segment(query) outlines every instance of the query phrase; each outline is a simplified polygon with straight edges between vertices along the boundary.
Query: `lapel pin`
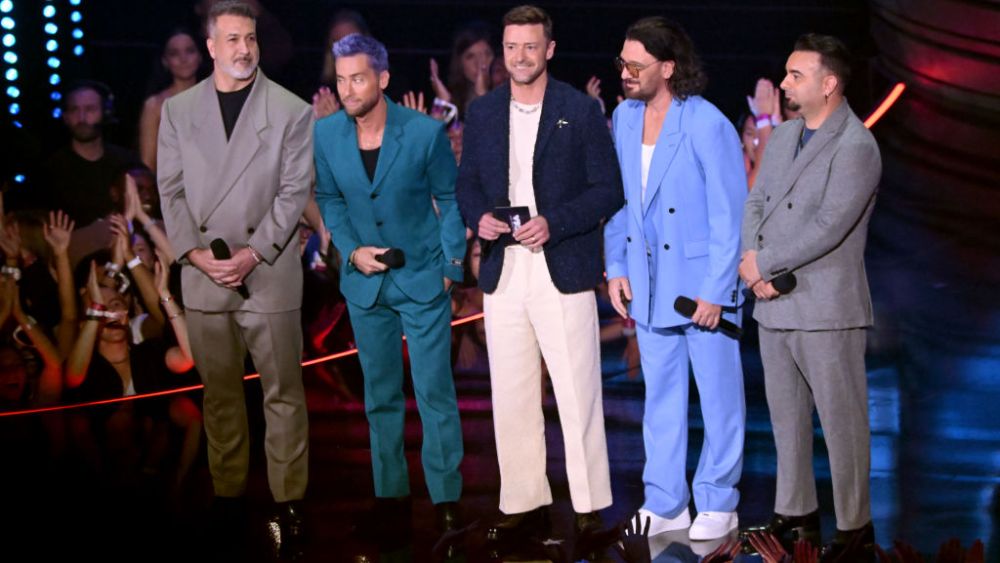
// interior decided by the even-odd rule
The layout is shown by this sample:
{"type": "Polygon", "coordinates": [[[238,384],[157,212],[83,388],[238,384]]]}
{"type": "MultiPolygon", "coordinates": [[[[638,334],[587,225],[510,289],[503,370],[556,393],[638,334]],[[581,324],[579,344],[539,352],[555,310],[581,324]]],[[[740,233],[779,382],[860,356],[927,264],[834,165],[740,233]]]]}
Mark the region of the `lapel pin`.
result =
{"type": "Polygon", "coordinates": [[[557,126],[558,128],[562,128],[565,126],[569,125],[569,123],[567,120],[560,118],[557,122],[557,126]]]}

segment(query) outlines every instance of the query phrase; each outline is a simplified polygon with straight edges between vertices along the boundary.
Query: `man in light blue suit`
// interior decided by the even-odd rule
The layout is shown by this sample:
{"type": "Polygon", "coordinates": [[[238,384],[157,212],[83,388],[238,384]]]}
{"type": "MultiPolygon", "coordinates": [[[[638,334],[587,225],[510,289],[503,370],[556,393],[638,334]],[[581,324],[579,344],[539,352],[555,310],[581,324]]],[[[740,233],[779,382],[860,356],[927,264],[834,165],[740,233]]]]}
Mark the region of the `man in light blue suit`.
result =
{"type": "Polygon", "coordinates": [[[744,439],[745,407],[738,341],[716,330],[722,318],[739,323],[738,267],[742,208],[748,189],[736,130],[718,109],[698,95],[706,82],[690,40],[680,27],[661,17],[641,19],[629,27],[618,63],[627,100],[616,109],[613,119],[615,141],[625,188],[626,205],[605,228],[606,265],[611,299],[620,316],[635,318],[646,391],[643,427],[646,458],[644,473],[645,500],[639,516],[651,518],[650,534],[688,528],[691,539],[704,540],[722,537],[738,526],[736,512],[744,439]],[[692,524],[688,509],[690,495],[686,481],[687,423],[689,361],[698,387],[706,436],[692,486],[698,515],[692,524]],[[674,311],[674,302],[680,295],[695,300],[698,305],[690,320],[674,311]]]}
{"type": "Polygon", "coordinates": [[[465,230],[455,198],[456,163],[441,122],[391,102],[382,94],[389,81],[386,47],[370,37],[352,34],[334,44],[337,87],[345,110],[319,120],[315,126],[316,199],[342,257],[340,289],[345,296],[364,374],[366,414],[369,422],[376,505],[364,531],[376,533],[399,531],[409,526],[409,479],[403,441],[405,402],[403,393],[402,334],[407,337],[414,391],[423,429],[422,465],[431,500],[435,504],[442,533],[457,526],[457,505],[463,483],[458,468],[463,456],[462,436],[450,360],[450,286],[464,278],[465,230]],[[389,249],[402,250],[403,263],[391,264],[389,249]]]}

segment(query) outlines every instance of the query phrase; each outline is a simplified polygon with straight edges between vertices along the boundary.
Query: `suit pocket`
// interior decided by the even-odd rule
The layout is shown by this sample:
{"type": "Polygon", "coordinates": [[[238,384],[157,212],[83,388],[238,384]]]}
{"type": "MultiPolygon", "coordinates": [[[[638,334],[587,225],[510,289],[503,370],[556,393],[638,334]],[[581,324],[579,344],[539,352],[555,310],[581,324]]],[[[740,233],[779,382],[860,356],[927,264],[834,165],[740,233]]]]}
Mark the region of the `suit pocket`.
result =
{"type": "Polygon", "coordinates": [[[686,259],[694,258],[708,255],[709,244],[709,240],[707,239],[697,241],[687,241],[684,245],[684,254],[686,259]]]}

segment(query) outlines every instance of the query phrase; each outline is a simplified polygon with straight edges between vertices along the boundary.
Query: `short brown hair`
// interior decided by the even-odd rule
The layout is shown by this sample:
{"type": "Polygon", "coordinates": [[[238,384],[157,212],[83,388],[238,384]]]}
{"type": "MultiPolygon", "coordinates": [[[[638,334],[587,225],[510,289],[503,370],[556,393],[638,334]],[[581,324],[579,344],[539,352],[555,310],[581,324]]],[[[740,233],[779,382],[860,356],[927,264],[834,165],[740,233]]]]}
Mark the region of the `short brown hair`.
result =
{"type": "Polygon", "coordinates": [[[851,73],[850,53],[845,44],[836,37],[812,33],[808,33],[799,37],[795,43],[793,50],[798,51],[815,52],[820,54],[820,64],[838,78],[838,89],[843,93],[850,79],[851,73]]]}
{"type": "Polygon", "coordinates": [[[547,12],[540,8],[533,5],[523,5],[510,9],[504,16],[502,22],[504,28],[510,25],[525,25],[542,24],[545,38],[551,41],[553,37],[553,24],[551,19],[547,12]]]}

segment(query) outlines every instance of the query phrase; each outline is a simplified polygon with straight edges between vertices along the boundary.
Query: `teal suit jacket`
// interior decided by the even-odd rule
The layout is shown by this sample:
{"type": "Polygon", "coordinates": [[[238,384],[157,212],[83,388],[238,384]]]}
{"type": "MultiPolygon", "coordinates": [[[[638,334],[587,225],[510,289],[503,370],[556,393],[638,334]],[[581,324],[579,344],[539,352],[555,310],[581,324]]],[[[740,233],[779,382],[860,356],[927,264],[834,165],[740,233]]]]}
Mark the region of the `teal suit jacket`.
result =
{"type": "Polygon", "coordinates": [[[358,146],[355,120],[342,111],[317,121],[315,128],[316,199],[333,240],[341,255],[341,291],[347,300],[357,306],[368,307],[374,303],[384,282],[389,278],[410,298],[418,302],[428,303],[443,293],[443,276],[458,282],[463,280],[463,261],[466,249],[465,229],[455,199],[456,162],[442,124],[425,115],[398,105],[386,98],[387,118],[374,179],[370,181],[364,167],[358,146]],[[359,246],[397,247],[405,253],[406,261],[404,268],[367,276],[346,262],[352,251],[359,246]]]}

